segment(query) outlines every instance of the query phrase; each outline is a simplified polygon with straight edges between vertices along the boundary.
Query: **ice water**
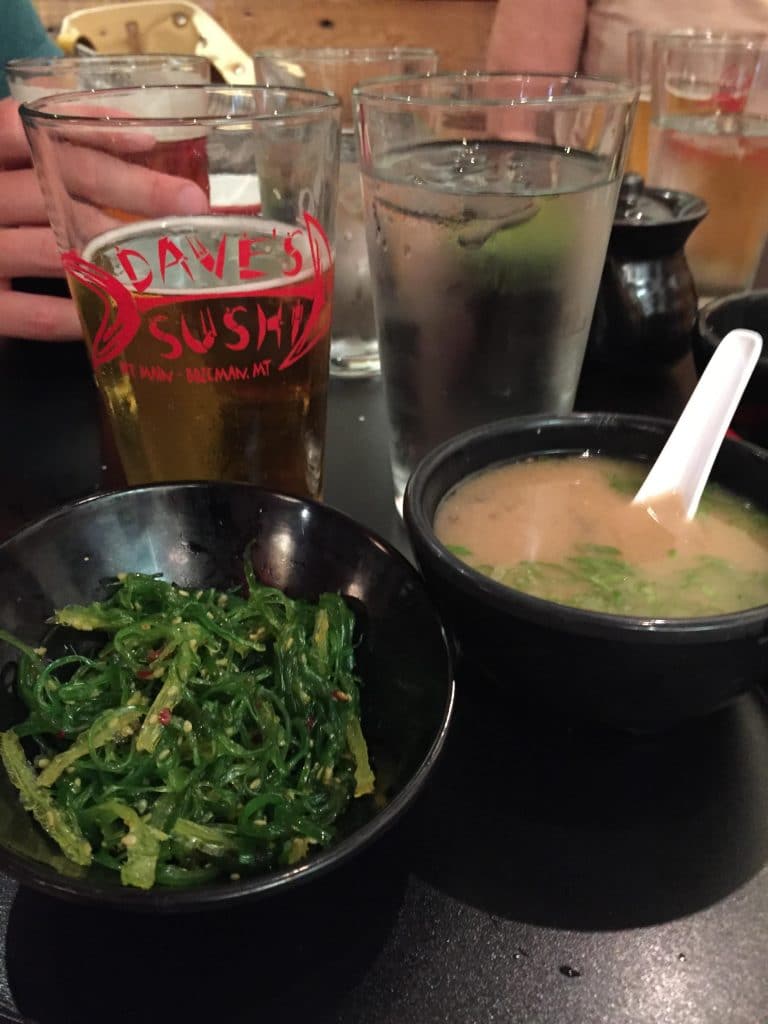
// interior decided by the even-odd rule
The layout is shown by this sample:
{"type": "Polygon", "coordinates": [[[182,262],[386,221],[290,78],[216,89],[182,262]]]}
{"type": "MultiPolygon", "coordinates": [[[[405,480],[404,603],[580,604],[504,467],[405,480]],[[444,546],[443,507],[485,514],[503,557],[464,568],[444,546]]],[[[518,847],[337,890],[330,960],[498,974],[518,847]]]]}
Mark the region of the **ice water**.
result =
{"type": "Polygon", "coordinates": [[[530,144],[505,142],[444,142],[392,153],[374,177],[364,176],[366,219],[381,357],[389,414],[396,499],[400,505],[407,478],[420,458],[435,445],[469,427],[513,415],[545,412],[566,413],[572,409],[616,203],[618,184],[602,160],[587,154],[530,144]]]}
{"type": "Polygon", "coordinates": [[[768,119],[740,114],[713,116],[692,116],[688,114],[664,118],[651,126],[651,150],[649,180],[659,187],[690,192],[705,200],[709,208],[708,215],[692,234],[686,248],[686,255],[700,295],[707,297],[748,289],[752,285],[768,230],[768,119]]]}

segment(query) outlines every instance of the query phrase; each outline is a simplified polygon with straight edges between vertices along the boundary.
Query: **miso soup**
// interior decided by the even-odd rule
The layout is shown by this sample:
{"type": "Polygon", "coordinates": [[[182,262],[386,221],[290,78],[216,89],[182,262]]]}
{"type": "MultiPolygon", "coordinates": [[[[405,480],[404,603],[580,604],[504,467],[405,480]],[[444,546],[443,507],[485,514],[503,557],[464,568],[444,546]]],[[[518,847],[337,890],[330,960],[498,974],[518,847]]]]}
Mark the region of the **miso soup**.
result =
{"type": "Polygon", "coordinates": [[[544,458],[494,466],[461,482],[440,502],[433,525],[438,539],[467,564],[503,584],[550,601],[603,612],[654,618],[684,618],[732,612],[768,603],[768,515],[713,483],[707,486],[695,519],[686,522],[678,497],[671,495],[651,511],[630,503],[649,468],[646,464],[600,457],[544,458]]]}

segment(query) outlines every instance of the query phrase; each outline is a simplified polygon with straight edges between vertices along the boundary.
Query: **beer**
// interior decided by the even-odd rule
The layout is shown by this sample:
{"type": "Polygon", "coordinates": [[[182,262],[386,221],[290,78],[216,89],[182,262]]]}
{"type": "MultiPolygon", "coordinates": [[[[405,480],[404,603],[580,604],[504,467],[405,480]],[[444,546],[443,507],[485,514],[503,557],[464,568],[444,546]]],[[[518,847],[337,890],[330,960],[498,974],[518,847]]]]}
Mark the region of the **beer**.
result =
{"type": "Polygon", "coordinates": [[[82,255],[67,253],[64,260],[91,354],[95,376],[111,418],[115,438],[129,484],[190,479],[242,480],[303,496],[321,496],[332,291],[332,253],[319,224],[307,214],[300,226],[251,217],[174,218],[133,224],[94,238],[82,255]]]}
{"type": "Polygon", "coordinates": [[[634,120],[625,171],[640,174],[643,178],[647,177],[648,167],[649,134],[651,115],[651,108],[650,95],[645,93],[641,92],[638,101],[634,120]]]}
{"type": "Polygon", "coordinates": [[[651,126],[651,148],[649,180],[660,187],[691,192],[706,201],[710,212],[686,244],[686,256],[700,296],[709,297],[749,289],[754,281],[768,230],[768,193],[765,184],[768,173],[768,119],[756,116],[734,115],[697,117],[690,115],[660,118],[651,126]]]}

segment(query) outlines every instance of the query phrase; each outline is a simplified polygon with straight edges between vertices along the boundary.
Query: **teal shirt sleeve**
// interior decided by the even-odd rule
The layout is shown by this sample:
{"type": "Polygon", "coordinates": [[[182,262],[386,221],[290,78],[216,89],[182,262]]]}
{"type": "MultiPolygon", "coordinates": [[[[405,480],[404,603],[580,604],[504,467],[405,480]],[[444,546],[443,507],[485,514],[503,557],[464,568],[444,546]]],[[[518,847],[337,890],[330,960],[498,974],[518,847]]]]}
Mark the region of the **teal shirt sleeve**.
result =
{"type": "Polygon", "coordinates": [[[46,31],[37,13],[30,0],[2,0],[2,27],[0,31],[0,98],[7,96],[9,91],[4,69],[5,62],[14,58],[56,56],[61,52],[46,31]]]}

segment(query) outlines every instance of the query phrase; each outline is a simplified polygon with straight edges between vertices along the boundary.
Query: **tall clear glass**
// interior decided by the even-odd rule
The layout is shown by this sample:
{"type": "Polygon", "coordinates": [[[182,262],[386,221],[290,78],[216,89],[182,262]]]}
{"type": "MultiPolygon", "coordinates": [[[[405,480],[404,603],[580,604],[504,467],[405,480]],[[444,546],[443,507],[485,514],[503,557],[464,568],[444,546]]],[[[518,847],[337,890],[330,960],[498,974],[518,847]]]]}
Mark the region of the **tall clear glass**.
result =
{"type": "Polygon", "coordinates": [[[57,93],[147,85],[202,84],[210,82],[211,66],[207,58],[194,55],[152,54],[130,54],[100,55],[77,57],[21,58],[6,62],[5,69],[11,95],[20,102],[29,102],[57,93]]]}
{"type": "Polygon", "coordinates": [[[650,135],[649,182],[655,186],[693,193],[706,201],[710,213],[690,239],[685,252],[700,295],[707,297],[748,289],[753,283],[768,230],[768,120],[765,112],[766,80],[758,71],[763,34],[736,35],[709,33],[689,35],[655,36],[653,43],[652,89],[652,117],[650,135]]]}
{"type": "Polygon", "coordinates": [[[339,147],[339,102],[333,95],[306,90],[218,86],[153,87],[55,95],[20,107],[51,221],[129,484],[202,478],[246,480],[292,494],[321,496],[329,356],[334,229],[339,147]],[[226,194],[215,200],[212,183],[219,174],[244,179],[251,186],[248,204],[226,194]]]}
{"type": "Polygon", "coordinates": [[[408,476],[420,458],[437,443],[471,426],[520,413],[571,411],[612,224],[637,91],[631,85],[579,76],[465,73],[367,83],[354,91],[369,254],[382,365],[391,429],[392,465],[398,508],[408,476]]]}
{"type": "Polygon", "coordinates": [[[354,86],[367,80],[388,76],[432,73],[437,70],[438,54],[429,48],[393,47],[389,48],[288,48],[267,50],[254,54],[256,81],[291,86],[303,86],[331,91],[338,95],[342,104],[342,138],[337,219],[337,244],[334,292],[334,317],[331,348],[331,373],[338,376],[360,377],[377,375],[380,366],[364,228],[360,175],[353,130],[352,91],[354,86]]]}

